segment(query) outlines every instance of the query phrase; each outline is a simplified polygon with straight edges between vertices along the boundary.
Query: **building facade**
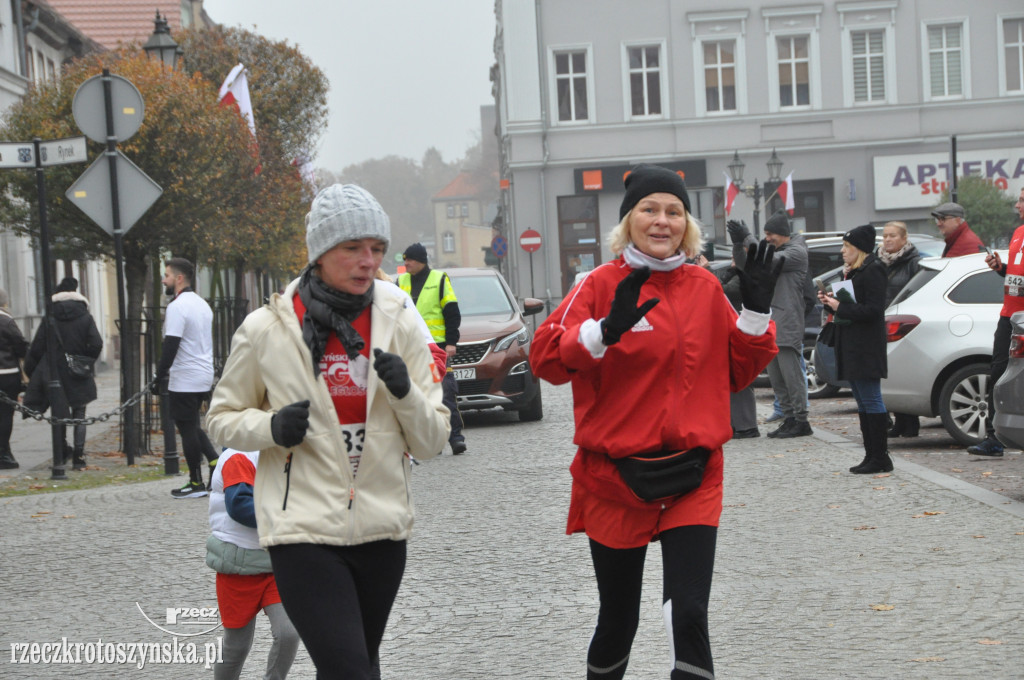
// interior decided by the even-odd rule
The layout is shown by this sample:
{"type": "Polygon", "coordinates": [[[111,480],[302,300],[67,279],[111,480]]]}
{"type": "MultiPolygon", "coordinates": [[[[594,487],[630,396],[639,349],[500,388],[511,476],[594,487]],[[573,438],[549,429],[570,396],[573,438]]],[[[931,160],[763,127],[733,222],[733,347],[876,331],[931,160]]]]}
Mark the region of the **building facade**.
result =
{"type": "MultiPolygon", "coordinates": [[[[759,186],[771,197],[781,180],[792,172],[795,203],[793,220],[798,231],[844,230],[864,222],[906,221],[912,231],[933,232],[929,211],[950,179],[951,136],[957,136],[957,176],[977,173],[1014,196],[1024,184],[1024,10],[1019,0],[874,0],[797,4],[784,0],[731,4],[717,0],[497,0],[496,68],[492,70],[499,121],[505,232],[512,243],[523,230],[535,229],[543,235],[536,293],[559,299],[577,275],[611,258],[604,240],[617,222],[624,173],[637,162],[658,163],[684,174],[693,207],[710,240],[727,244],[723,191],[730,165],[738,155],[745,167],[742,184],[759,186]],[[773,182],[766,165],[774,151],[783,166],[773,182]]],[[[741,192],[729,217],[754,222],[754,200],[741,192]]],[[[510,251],[513,286],[525,280],[529,261],[514,247],[510,251]]],[[[767,207],[760,201],[760,220],[780,203],[775,197],[767,207]]]]}

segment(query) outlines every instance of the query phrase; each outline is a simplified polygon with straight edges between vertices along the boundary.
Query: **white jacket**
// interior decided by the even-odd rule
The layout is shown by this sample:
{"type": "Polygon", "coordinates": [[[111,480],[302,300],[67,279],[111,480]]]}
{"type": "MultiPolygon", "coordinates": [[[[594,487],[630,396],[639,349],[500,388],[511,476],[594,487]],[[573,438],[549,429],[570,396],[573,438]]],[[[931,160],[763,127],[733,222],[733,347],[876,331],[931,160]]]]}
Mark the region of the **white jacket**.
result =
{"type": "Polygon", "coordinates": [[[351,545],[385,539],[404,540],[410,536],[414,516],[409,484],[410,464],[405,452],[418,459],[434,458],[442,449],[450,433],[449,412],[442,404],[441,381],[421,332],[419,315],[410,303],[384,286],[374,286],[369,347],[400,355],[407,365],[412,385],[406,397],[397,399],[370,368],[367,395],[366,435],[357,477],[353,476],[339,422],[327,384],[318,371],[314,377],[311,354],[305,343],[292,301],[298,287],[298,278],[280,295],[274,295],[268,304],[249,315],[232,338],[232,349],[211,401],[206,423],[212,439],[219,444],[243,450],[261,450],[256,478],[255,497],[261,547],[297,543],[351,545]],[[310,426],[301,444],[288,450],[273,443],[270,420],[280,407],[310,399],[310,426]]]}

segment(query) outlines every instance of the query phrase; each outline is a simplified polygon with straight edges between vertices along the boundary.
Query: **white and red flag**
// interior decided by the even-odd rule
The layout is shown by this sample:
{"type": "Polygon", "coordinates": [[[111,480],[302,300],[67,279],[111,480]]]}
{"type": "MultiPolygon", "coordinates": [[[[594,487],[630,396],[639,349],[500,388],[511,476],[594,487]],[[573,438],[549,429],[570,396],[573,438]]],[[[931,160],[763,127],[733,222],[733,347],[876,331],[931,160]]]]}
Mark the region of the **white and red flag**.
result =
{"type": "Polygon", "coordinates": [[[726,179],[725,190],[725,212],[726,216],[730,215],[735,199],[739,193],[739,189],[728,174],[723,171],[723,173],[726,179]]]}
{"type": "Polygon", "coordinates": [[[791,171],[782,184],[780,184],[777,190],[780,199],[784,204],[786,212],[791,216],[795,213],[795,202],[793,188],[792,172],[791,171]]]}
{"type": "Polygon", "coordinates": [[[233,68],[225,79],[219,91],[219,106],[226,106],[235,105],[247,123],[254,138],[256,137],[256,132],[245,67],[240,63],[233,68]]]}

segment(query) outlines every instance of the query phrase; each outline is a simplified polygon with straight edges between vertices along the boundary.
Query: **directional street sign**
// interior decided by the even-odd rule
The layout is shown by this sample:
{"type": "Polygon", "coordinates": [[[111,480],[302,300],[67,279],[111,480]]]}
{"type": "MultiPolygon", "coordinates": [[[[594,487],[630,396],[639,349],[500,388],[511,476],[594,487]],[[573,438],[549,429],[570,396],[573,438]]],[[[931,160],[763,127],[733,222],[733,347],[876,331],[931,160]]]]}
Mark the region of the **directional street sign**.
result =
{"type": "Polygon", "coordinates": [[[0,143],[0,168],[34,168],[35,162],[32,142],[11,142],[7,143],[0,143]]]}
{"type": "MultiPolygon", "coordinates": [[[[97,75],[86,80],[77,90],[72,100],[72,112],[76,123],[88,138],[100,143],[107,143],[107,124],[105,110],[103,76],[97,75]]],[[[137,132],[142,122],[144,114],[144,105],[141,93],[130,81],[120,76],[110,74],[110,81],[114,137],[118,141],[125,141],[137,132]]]]}
{"type": "Polygon", "coordinates": [[[67,138],[44,142],[40,143],[40,153],[41,165],[45,167],[65,164],[85,162],[87,158],[87,145],[85,136],[67,138]]]}
{"type": "MultiPolygon", "coordinates": [[[[114,224],[111,195],[110,170],[107,155],[101,155],[74,183],[66,192],[66,197],[109,234],[114,235],[114,224]]],[[[121,233],[126,233],[162,194],[162,188],[117,149],[118,197],[121,233]]]]}

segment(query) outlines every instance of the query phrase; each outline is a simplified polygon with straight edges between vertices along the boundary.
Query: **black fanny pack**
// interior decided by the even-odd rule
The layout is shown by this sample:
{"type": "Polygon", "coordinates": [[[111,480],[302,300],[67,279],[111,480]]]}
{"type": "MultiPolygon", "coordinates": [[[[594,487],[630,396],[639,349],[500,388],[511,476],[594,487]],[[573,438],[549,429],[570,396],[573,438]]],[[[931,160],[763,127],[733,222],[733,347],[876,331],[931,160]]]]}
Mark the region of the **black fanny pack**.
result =
{"type": "Polygon", "coordinates": [[[684,451],[660,451],[613,459],[624,482],[639,499],[646,502],[656,501],[683,495],[693,491],[701,485],[705,468],[712,451],[698,447],[684,451]]]}

